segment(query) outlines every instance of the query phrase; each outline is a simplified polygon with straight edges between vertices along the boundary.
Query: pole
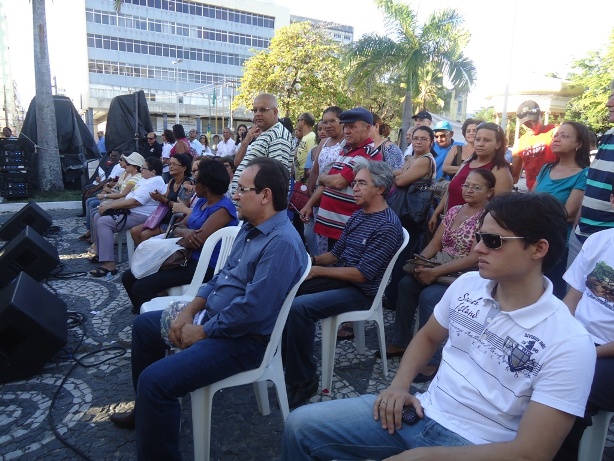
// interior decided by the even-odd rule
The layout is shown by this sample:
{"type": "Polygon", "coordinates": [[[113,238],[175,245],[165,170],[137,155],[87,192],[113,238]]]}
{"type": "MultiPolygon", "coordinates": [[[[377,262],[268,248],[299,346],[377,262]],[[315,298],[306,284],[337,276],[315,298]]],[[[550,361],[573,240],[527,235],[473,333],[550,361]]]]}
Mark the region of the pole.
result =
{"type": "Polygon", "coordinates": [[[7,94],[6,90],[6,86],[5,84],[3,88],[4,90],[4,106],[5,118],[5,122],[4,126],[9,126],[8,109],[7,94]]]}

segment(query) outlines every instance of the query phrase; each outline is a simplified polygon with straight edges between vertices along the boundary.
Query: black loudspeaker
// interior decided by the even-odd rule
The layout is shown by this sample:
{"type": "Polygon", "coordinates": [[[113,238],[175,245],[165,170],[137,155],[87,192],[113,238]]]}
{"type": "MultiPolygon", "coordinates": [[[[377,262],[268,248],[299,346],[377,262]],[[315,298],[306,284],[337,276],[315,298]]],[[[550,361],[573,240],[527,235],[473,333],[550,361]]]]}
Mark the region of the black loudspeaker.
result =
{"type": "Polygon", "coordinates": [[[0,240],[6,241],[10,240],[24,230],[28,226],[29,226],[41,235],[52,225],[52,217],[34,202],[30,202],[0,227],[0,240]]]}
{"type": "Polygon", "coordinates": [[[0,291],[0,383],[8,382],[28,378],[36,374],[53,355],[66,345],[67,339],[67,307],[65,303],[38,283],[27,274],[22,272],[6,287],[0,291]]]}
{"type": "Polygon", "coordinates": [[[7,285],[22,271],[27,273],[32,278],[39,282],[43,280],[47,274],[59,264],[59,256],[56,248],[39,234],[28,226],[21,233],[3,246],[0,250],[0,288],[7,285]]]}

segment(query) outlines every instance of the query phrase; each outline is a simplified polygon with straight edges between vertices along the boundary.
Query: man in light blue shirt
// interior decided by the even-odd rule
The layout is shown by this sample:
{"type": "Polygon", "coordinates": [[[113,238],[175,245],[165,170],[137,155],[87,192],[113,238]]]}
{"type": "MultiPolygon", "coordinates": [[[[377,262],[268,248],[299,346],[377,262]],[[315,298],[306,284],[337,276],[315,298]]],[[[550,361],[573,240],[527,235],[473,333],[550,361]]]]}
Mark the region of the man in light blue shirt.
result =
{"type": "Polygon", "coordinates": [[[260,365],[281,306],[291,288],[300,278],[307,264],[307,256],[301,239],[286,215],[289,174],[287,168],[277,160],[266,158],[256,158],[248,164],[240,177],[233,199],[237,202],[238,216],[246,222],[238,234],[225,266],[214,278],[200,289],[195,299],[185,307],[171,326],[168,339],[183,350],[179,353],[165,357],[166,345],[160,334],[161,311],[148,312],[137,317],[133,325],[132,344],[132,374],[136,395],[135,410],[127,414],[110,416],[113,422],[121,428],[136,428],[137,455],[139,460],[180,460],[179,437],[181,409],[178,397],[240,372],[256,368],[260,365]],[[202,311],[206,312],[199,324],[193,324],[194,317],[202,311]]]}
{"type": "Polygon", "coordinates": [[[435,136],[435,140],[434,149],[437,154],[435,158],[437,168],[436,175],[436,179],[442,178],[442,170],[443,164],[448,153],[454,146],[461,146],[465,143],[454,141],[453,136],[454,133],[450,122],[446,121],[441,121],[436,123],[433,129],[435,136]]]}
{"type": "Polygon", "coordinates": [[[105,154],[106,154],[106,149],[104,132],[102,131],[98,131],[97,136],[98,136],[97,147],[101,156],[105,154]]]}

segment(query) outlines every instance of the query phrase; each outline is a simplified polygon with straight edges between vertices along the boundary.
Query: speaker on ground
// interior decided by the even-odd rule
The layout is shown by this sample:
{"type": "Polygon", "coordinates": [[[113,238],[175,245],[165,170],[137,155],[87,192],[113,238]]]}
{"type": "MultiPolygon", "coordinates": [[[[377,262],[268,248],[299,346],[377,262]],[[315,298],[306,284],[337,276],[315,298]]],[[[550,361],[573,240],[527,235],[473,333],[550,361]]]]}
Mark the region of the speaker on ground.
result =
{"type": "Polygon", "coordinates": [[[59,264],[59,256],[56,248],[28,225],[23,231],[0,249],[0,288],[7,285],[22,271],[28,273],[31,277],[37,281],[42,281],[47,275],[52,270],[59,264]]]}
{"type": "Polygon", "coordinates": [[[34,375],[60,350],[66,345],[67,337],[67,306],[62,300],[47,290],[26,273],[22,272],[7,286],[0,291],[0,383],[26,379],[34,375]]]}
{"type": "Polygon", "coordinates": [[[29,226],[41,235],[52,225],[52,219],[50,215],[34,202],[30,202],[0,227],[0,240],[8,241],[20,233],[28,226],[29,226]]]}

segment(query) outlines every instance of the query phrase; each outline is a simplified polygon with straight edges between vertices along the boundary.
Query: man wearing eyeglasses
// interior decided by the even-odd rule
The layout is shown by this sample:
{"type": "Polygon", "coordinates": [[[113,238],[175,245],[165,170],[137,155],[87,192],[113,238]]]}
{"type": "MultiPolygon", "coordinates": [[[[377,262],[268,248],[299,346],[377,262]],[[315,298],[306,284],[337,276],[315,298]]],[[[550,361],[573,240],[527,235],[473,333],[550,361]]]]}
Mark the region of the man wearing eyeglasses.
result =
{"type": "Polygon", "coordinates": [[[167,341],[182,349],[180,353],[164,356],[169,347],[161,336],[162,311],[145,312],[135,319],[132,332],[132,375],[136,396],[135,409],[128,413],[111,415],[111,422],[124,429],[136,429],[137,459],[142,460],[176,460],[181,458],[179,450],[181,405],[178,397],[243,371],[257,368],[261,363],[282,304],[287,294],[300,278],[307,265],[308,259],[302,242],[286,215],[289,174],[286,166],[270,158],[255,158],[244,170],[233,198],[237,203],[238,216],[246,222],[238,233],[224,268],[209,282],[201,286],[196,296],[170,325],[164,323],[167,341]]]}
{"type": "Polygon", "coordinates": [[[147,144],[141,148],[139,153],[145,158],[153,156],[161,160],[162,154],[162,145],[157,142],[157,135],[153,132],[148,133],[146,138],[147,144]]]}
{"type": "Polygon", "coordinates": [[[315,325],[318,320],[350,311],[369,309],[389,262],[403,241],[402,227],[397,215],[387,206],[386,199],[393,184],[394,177],[390,166],[382,161],[370,161],[360,157],[354,168],[355,175],[351,183],[354,201],[359,209],[348,220],[339,239],[330,251],[312,258],[312,267],[309,277],[301,286],[291,308],[285,330],[285,372],[289,406],[293,408],[305,404],[318,388],[317,363],[313,356],[315,325]]]}
{"type": "Polygon", "coordinates": [[[390,386],[379,394],[319,403],[303,407],[291,413],[285,424],[282,461],[302,461],[317,453],[317,459],[374,459],[489,460],[552,460],[577,416],[582,416],[591,387],[596,356],[590,335],[571,315],[566,305],[552,294],[552,283],[542,274],[557,262],[565,247],[566,231],[566,214],[561,204],[549,194],[507,194],[496,197],[487,204],[480,231],[476,234],[479,272],[469,272],[459,277],[448,289],[425,325],[414,337],[402,358],[398,371],[390,386]],[[443,358],[437,374],[425,392],[411,394],[410,384],[444,339],[443,358]]]}
{"type": "Polygon", "coordinates": [[[556,157],[551,149],[553,137],[557,130],[557,126],[553,124],[542,125],[541,111],[539,106],[535,101],[529,100],[522,103],[518,108],[517,113],[518,119],[517,123],[524,126],[527,130],[518,140],[512,151],[512,175],[514,184],[518,183],[523,167],[525,172],[526,186],[531,191],[539,172],[544,165],[555,161],[556,157]]]}
{"type": "Polygon", "coordinates": [[[435,160],[437,168],[436,175],[436,179],[438,179],[442,176],[443,172],[442,173],[443,164],[448,153],[454,146],[459,146],[455,149],[462,149],[463,144],[465,143],[454,141],[453,136],[454,132],[449,121],[438,121],[433,128],[435,139],[434,149],[437,154],[435,160]]]}
{"type": "Polygon", "coordinates": [[[292,161],[292,134],[279,122],[277,100],[273,94],[260,94],[254,100],[252,111],[254,124],[248,131],[235,154],[235,163],[237,167],[229,189],[232,194],[236,189],[238,180],[245,167],[252,159],[260,157],[269,157],[277,160],[287,167],[290,173],[292,161]]]}

